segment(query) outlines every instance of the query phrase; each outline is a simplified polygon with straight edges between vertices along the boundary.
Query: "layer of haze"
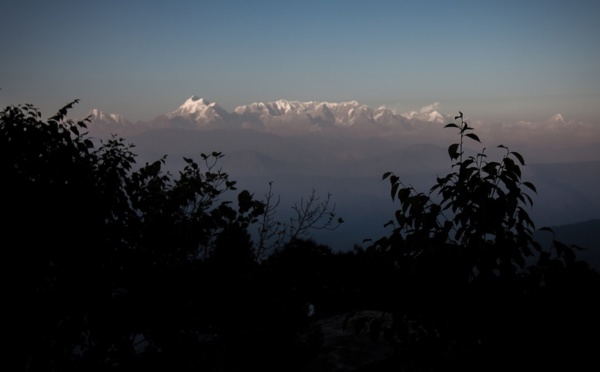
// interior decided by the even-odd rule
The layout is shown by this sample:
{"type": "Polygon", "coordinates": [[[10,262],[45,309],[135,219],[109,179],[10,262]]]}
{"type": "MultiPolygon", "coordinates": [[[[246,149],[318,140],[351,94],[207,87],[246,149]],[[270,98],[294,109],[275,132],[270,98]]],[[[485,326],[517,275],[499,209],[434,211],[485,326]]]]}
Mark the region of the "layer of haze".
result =
{"type": "Polygon", "coordinates": [[[575,0],[563,1],[314,1],[287,2],[277,1],[81,1],[63,0],[58,2],[5,0],[0,7],[4,19],[0,25],[0,104],[32,103],[48,114],[76,97],[82,100],[75,113],[82,116],[93,108],[123,115],[132,121],[149,120],[178,106],[185,99],[193,94],[212,99],[228,110],[249,102],[283,99],[307,101],[337,101],[355,100],[373,107],[385,105],[403,113],[437,101],[445,112],[468,111],[473,117],[493,121],[540,121],[560,112],[566,118],[595,124],[600,111],[600,43],[599,2],[575,0]]]}
{"type": "MultiPolygon", "coordinates": [[[[201,159],[201,154],[220,150],[225,156],[218,164],[238,183],[239,189],[248,189],[263,201],[272,181],[275,198],[282,197],[276,218],[284,223],[293,216],[292,205],[309,195],[314,188],[322,202],[330,192],[338,216],[347,221],[336,231],[313,231],[317,240],[340,250],[348,249],[368,238],[379,238],[390,231],[382,226],[392,218],[399,205],[390,199],[389,182],[382,182],[382,174],[392,170],[403,182],[426,194],[437,178],[453,171],[446,147],[459,140],[456,128],[443,129],[445,124],[456,119],[452,116],[441,117],[434,103],[402,116],[372,110],[357,103],[302,104],[297,102],[280,101],[269,104],[251,105],[258,111],[248,112],[249,106],[232,114],[203,99],[193,97],[182,104],[181,108],[146,122],[119,122],[97,111],[89,128],[94,138],[101,138],[117,132],[136,145],[134,150],[138,155],[138,164],[155,161],[167,153],[166,169],[176,176],[184,166],[183,157],[201,159]]],[[[465,149],[467,157],[484,150],[488,161],[499,161],[508,151],[497,147],[500,143],[524,156],[526,164],[523,168],[523,181],[533,182],[537,188],[537,194],[527,190],[535,202],[530,214],[538,227],[578,223],[600,218],[600,197],[596,189],[600,181],[600,127],[565,119],[560,114],[538,122],[521,121],[513,124],[492,123],[472,121],[467,113],[467,121],[481,138],[481,144],[467,138],[465,149]]]]}

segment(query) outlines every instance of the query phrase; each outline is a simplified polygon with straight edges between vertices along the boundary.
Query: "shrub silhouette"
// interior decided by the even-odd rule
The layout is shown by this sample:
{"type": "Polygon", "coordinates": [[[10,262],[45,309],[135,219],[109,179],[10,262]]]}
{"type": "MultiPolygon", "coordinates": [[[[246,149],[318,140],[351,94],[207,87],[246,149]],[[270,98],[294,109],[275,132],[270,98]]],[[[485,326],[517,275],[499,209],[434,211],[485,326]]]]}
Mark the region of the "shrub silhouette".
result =
{"type": "Polygon", "coordinates": [[[598,286],[598,275],[574,257],[576,248],[554,240],[550,250],[546,250],[532,237],[536,227],[526,211],[534,204],[529,193],[536,192],[535,185],[521,179],[524,157],[500,144],[505,153],[500,161],[488,160],[485,149],[475,155],[466,156],[464,145],[465,140],[481,141],[459,112],[459,123],[450,123],[444,127],[458,130],[459,142],[449,145],[448,151],[453,171],[444,177],[438,177],[428,193],[420,192],[403,182],[391,171],[382,176],[390,182],[392,200],[399,203],[394,219],[385,225],[394,227],[389,235],[373,242],[369,249],[392,257],[397,269],[397,286],[393,296],[398,330],[406,327],[407,322],[416,322],[427,331],[421,339],[421,361],[433,368],[448,368],[446,361],[453,358],[454,367],[476,370],[513,367],[517,363],[527,363],[530,367],[560,363],[571,366],[588,358],[582,350],[592,350],[579,336],[584,328],[598,330],[598,322],[593,316],[585,317],[586,325],[579,323],[580,329],[567,331],[567,324],[582,314],[589,315],[589,297],[598,286]],[[555,306],[568,298],[564,309],[559,310],[555,306]],[[556,353],[551,359],[546,359],[548,351],[556,353]],[[483,364],[484,360],[494,360],[493,365],[483,364]],[[459,349],[469,351],[457,357],[459,349]],[[581,296],[565,296],[570,291],[581,296]]]}
{"type": "Polygon", "coordinates": [[[333,208],[329,206],[330,197],[321,202],[315,192],[295,206],[297,220],[284,225],[274,219],[276,205],[270,190],[266,202],[258,200],[247,190],[237,191],[235,182],[217,166],[222,153],[201,154],[201,163],[184,157],[185,167],[175,176],[163,170],[166,157],[138,167],[135,162],[134,146],[115,136],[98,144],[86,133],[87,119],[75,122],[66,118],[76,99],[45,121],[33,105],[8,106],[0,114],[0,171],[3,177],[2,207],[6,271],[9,283],[5,297],[8,309],[9,328],[7,332],[9,363],[14,363],[14,370],[126,370],[146,368],[193,370],[204,368],[228,371],[285,364],[301,355],[294,349],[304,304],[291,301],[277,302],[279,298],[295,299],[272,284],[278,281],[261,263],[267,251],[284,244],[314,228],[335,229],[333,208]],[[259,230],[259,244],[252,241],[251,227],[259,230]]]}
{"type": "Polygon", "coordinates": [[[124,366],[136,360],[142,350],[149,354],[173,355],[168,358],[172,363],[214,319],[205,318],[211,315],[197,310],[205,300],[197,290],[202,288],[198,266],[204,260],[228,255],[233,261],[252,259],[252,249],[247,229],[264,211],[264,205],[245,190],[232,197],[228,196],[237,189],[228,175],[215,167],[221,153],[203,154],[204,168],[191,159],[185,159],[186,165],[176,178],[161,170],[165,158],[134,170],[135,158],[133,147],[114,137],[97,148],[85,132],[86,120],[74,122],[65,118],[74,101],[46,121],[41,120],[41,114],[31,105],[8,107],[0,115],[0,164],[4,187],[2,198],[6,257],[12,282],[7,299],[10,305],[12,355],[26,370],[54,370],[124,366]]]}

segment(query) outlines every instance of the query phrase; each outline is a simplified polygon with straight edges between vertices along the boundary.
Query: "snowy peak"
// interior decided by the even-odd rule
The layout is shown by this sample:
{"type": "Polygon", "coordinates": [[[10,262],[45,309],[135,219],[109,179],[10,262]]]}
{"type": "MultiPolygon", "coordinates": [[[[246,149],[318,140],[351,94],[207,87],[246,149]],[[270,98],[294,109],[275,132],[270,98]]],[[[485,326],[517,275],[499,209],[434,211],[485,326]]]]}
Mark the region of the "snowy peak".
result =
{"type": "Polygon", "coordinates": [[[310,111],[311,107],[314,107],[314,102],[286,101],[288,100],[276,100],[278,101],[266,102],[255,102],[248,105],[239,106],[233,111],[236,113],[241,115],[246,114],[251,114],[275,116],[281,116],[291,114],[304,114],[310,111]]]}
{"type": "Polygon", "coordinates": [[[216,103],[211,102],[203,98],[197,96],[193,96],[188,99],[176,110],[167,115],[171,117],[178,116],[195,116],[209,109],[217,106],[216,103]]]}
{"type": "Polygon", "coordinates": [[[383,106],[373,111],[373,118],[379,125],[393,128],[393,127],[409,129],[411,128],[411,124],[409,120],[404,116],[395,114],[392,110],[383,106]]]}
{"type": "Polygon", "coordinates": [[[212,103],[207,100],[201,97],[199,97],[195,95],[192,96],[185,102],[189,104],[195,102],[199,104],[209,105],[212,103]]]}
{"type": "Polygon", "coordinates": [[[412,111],[401,115],[408,120],[417,120],[426,122],[437,123],[443,123],[448,119],[437,111],[439,104],[438,102],[432,104],[424,106],[418,111],[412,111]]]}
{"type": "Polygon", "coordinates": [[[128,124],[127,118],[126,120],[124,116],[117,114],[107,114],[98,109],[92,109],[89,114],[90,120],[93,122],[102,122],[106,124],[128,124]]]}
{"type": "Polygon", "coordinates": [[[234,111],[238,116],[250,115],[266,120],[290,121],[299,119],[311,121],[313,124],[326,125],[346,126],[361,123],[374,122],[373,114],[373,110],[365,105],[361,105],[356,101],[336,103],[309,101],[305,102],[297,101],[278,100],[270,102],[257,102],[247,105],[237,107],[234,111]]]}
{"type": "Polygon", "coordinates": [[[548,120],[550,123],[561,124],[565,124],[566,122],[566,121],[563,116],[559,113],[558,113],[554,115],[548,120]]]}
{"type": "Polygon", "coordinates": [[[195,121],[199,124],[204,124],[208,122],[213,123],[223,123],[228,119],[229,113],[217,104],[197,96],[192,96],[183,103],[178,109],[167,114],[167,117],[171,119],[174,118],[181,117],[195,121]]]}
{"type": "Polygon", "coordinates": [[[305,102],[281,100],[278,100],[274,102],[269,102],[265,104],[261,104],[270,108],[275,111],[279,115],[283,115],[293,113],[299,113],[306,112],[312,104],[312,102],[305,102]]]}
{"type": "Polygon", "coordinates": [[[184,102],[180,107],[180,109],[186,110],[192,112],[196,110],[205,106],[211,106],[212,104],[213,108],[216,104],[216,103],[211,102],[204,98],[200,97],[194,95],[184,102]]]}
{"type": "Polygon", "coordinates": [[[546,128],[553,128],[557,129],[562,128],[571,128],[571,129],[588,127],[590,125],[567,117],[564,117],[561,113],[557,113],[546,120],[546,128]]]}
{"type": "Polygon", "coordinates": [[[444,123],[446,119],[445,120],[444,116],[437,111],[433,111],[427,114],[427,121],[430,122],[444,123]]]}
{"type": "Polygon", "coordinates": [[[93,109],[88,113],[87,117],[91,121],[87,127],[90,133],[93,133],[97,135],[113,134],[117,132],[121,134],[130,133],[136,129],[137,125],[130,122],[123,115],[117,114],[107,114],[98,109],[93,109]]]}

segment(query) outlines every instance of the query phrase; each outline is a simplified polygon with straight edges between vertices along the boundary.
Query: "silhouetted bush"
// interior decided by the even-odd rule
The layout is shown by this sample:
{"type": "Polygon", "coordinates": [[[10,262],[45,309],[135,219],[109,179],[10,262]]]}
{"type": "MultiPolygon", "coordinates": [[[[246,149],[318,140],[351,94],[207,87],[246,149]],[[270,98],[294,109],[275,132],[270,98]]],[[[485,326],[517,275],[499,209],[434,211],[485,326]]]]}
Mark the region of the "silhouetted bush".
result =
{"type": "Polygon", "coordinates": [[[504,370],[520,365],[531,367],[585,364],[592,356],[581,351],[598,344],[597,337],[585,338],[598,333],[598,320],[588,312],[593,292],[598,291],[598,275],[584,263],[576,260],[575,248],[554,240],[551,249],[543,247],[532,237],[536,227],[526,211],[534,204],[529,192],[537,192],[533,183],[521,180],[521,167],[526,164],[522,155],[502,145],[497,147],[505,150],[505,156],[498,161],[488,159],[484,149],[476,155],[466,156],[463,144],[468,139],[480,142],[479,138],[459,113],[460,124],[451,123],[445,127],[458,129],[460,141],[449,146],[448,153],[452,162],[452,172],[443,177],[439,177],[428,193],[419,192],[389,171],[382,176],[391,183],[391,198],[400,205],[392,221],[387,224],[393,227],[391,234],[373,242],[369,249],[392,258],[398,271],[397,286],[387,295],[395,299],[393,307],[398,321],[397,329],[403,329],[407,322],[417,324],[425,330],[417,347],[423,357],[419,362],[438,371],[453,368],[480,370],[504,370]]]}
{"type": "MultiPolygon", "coordinates": [[[[294,207],[295,215],[286,225],[274,220],[276,204],[270,190],[264,203],[247,191],[236,192],[235,182],[217,166],[222,153],[201,154],[201,163],[184,157],[185,167],[175,176],[163,170],[165,158],[139,166],[135,162],[134,146],[115,136],[97,144],[85,131],[88,119],[75,122],[65,118],[74,101],[47,120],[42,120],[40,112],[31,105],[7,107],[0,114],[0,171],[3,176],[2,206],[8,287],[6,292],[9,356],[15,370],[39,371],[136,369],[191,370],[203,369],[230,371],[293,364],[301,366],[307,350],[298,339],[307,322],[305,296],[324,296],[319,289],[324,276],[303,276],[296,291],[290,288],[289,275],[262,262],[273,249],[304,244],[305,265],[310,263],[311,245],[296,238],[312,229],[336,229],[329,196],[322,202],[314,191],[294,207]],[[258,243],[253,242],[251,228],[259,230],[258,243]]],[[[300,276],[301,265],[282,261],[275,266],[291,268],[300,276]]],[[[326,272],[325,255],[312,263],[326,272]]],[[[320,246],[321,251],[331,255],[330,249],[320,246]]]]}
{"type": "MultiPolygon", "coordinates": [[[[229,280],[245,280],[243,274],[254,262],[251,243],[246,228],[264,212],[264,204],[245,191],[238,193],[236,198],[227,199],[235,189],[235,182],[215,166],[221,154],[202,155],[204,169],[191,159],[185,159],[186,165],[176,178],[162,171],[164,159],[136,168],[133,147],[114,137],[97,148],[85,132],[86,121],[73,122],[64,118],[76,100],[45,121],[32,105],[8,107],[0,115],[0,157],[4,188],[2,202],[5,225],[4,244],[11,282],[8,298],[11,323],[10,343],[15,347],[14,357],[22,370],[57,370],[119,367],[135,363],[142,354],[157,355],[172,362],[181,358],[214,321],[211,313],[201,310],[209,299],[201,291],[199,264],[205,259],[227,271],[229,280]]],[[[227,289],[223,283],[217,283],[218,288],[227,289]]]]}

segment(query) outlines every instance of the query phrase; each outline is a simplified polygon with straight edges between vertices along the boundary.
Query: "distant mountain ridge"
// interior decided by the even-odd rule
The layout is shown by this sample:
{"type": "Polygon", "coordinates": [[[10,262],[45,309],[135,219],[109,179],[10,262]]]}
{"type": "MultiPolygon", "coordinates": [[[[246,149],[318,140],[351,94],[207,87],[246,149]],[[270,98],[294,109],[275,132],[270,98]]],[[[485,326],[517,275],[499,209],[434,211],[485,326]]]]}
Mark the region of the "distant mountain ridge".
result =
{"type": "MultiPolygon", "coordinates": [[[[384,106],[373,108],[355,101],[336,102],[316,101],[279,100],[266,102],[255,102],[237,107],[229,112],[216,102],[194,95],[185,100],[177,109],[158,116],[151,120],[132,122],[118,114],[107,114],[97,109],[92,110],[89,115],[91,122],[89,129],[94,136],[104,136],[116,134],[123,136],[137,135],[148,130],[163,129],[211,130],[233,129],[252,130],[280,135],[303,135],[312,133],[339,136],[392,138],[411,141],[415,143],[429,141],[440,133],[439,129],[446,124],[455,122],[456,111],[449,115],[440,113],[438,102],[424,106],[417,110],[401,113],[384,106]]],[[[542,121],[491,122],[466,118],[470,125],[478,131],[479,135],[499,143],[506,142],[525,144],[533,153],[532,140],[539,150],[547,148],[557,155],[561,148],[568,149],[566,154],[554,157],[551,161],[561,159],[570,161],[599,158],[595,156],[573,156],[571,149],[589,147],[589,155],[595,154],[600,143],[600,126],[565,118],[559,112],[542,121]]]]}
{"type": "Polygon", "coordinates": [[[179,108],[147,122],[132,123],[120,115],[114,114],[106,114],[96,108],[90,113],[93,129],[102,130],[115,129],[120,126],[127,131],[139,132],[147,129],[170,128],[203,129],[231,128],[252,129],[280,133],[278,134],[319,132],[341,128],[373,131],[410,130],[415,123],[443,123],[451,118],[444,116],[435,110],[408,117],[398,114],[386,107],[372,108],[354,101],[336,103],[311,101],[306,102],[282,100],[267,102],[257,102],[236,107],[231,113],[216,103],[198,96],[191,96],[179,108]]]}
{"type": "Polygon", "coordinates": [[[376,109],[360,104],[356,101],[343,102],[337,103],[311,101],[307,102],[279,100],[272,102],[258,102],[237,107],[234,111],[243,121],[249,118],[260,118],[266,126],[288,123],[295,120],[304,120],[310,124],[324,126],[339,126],[376,125],[388,127],[395,126],[409,128],[411,123],[404,117],[396,114],[391,110],[384,107],[376,109]]]}

